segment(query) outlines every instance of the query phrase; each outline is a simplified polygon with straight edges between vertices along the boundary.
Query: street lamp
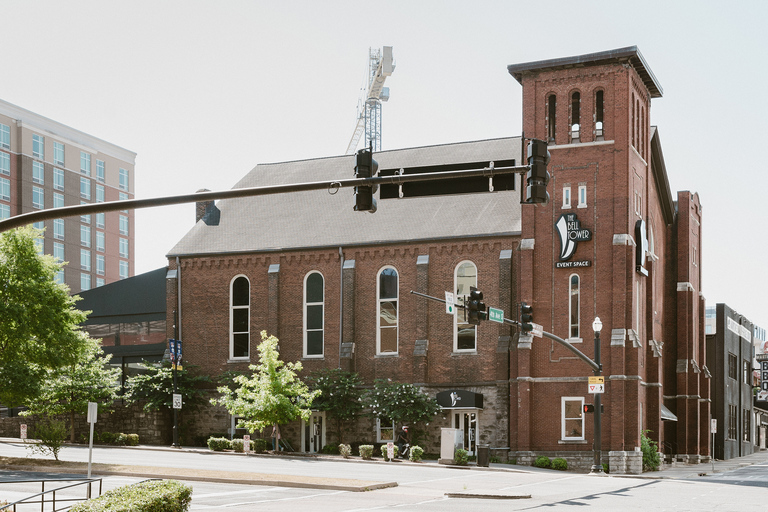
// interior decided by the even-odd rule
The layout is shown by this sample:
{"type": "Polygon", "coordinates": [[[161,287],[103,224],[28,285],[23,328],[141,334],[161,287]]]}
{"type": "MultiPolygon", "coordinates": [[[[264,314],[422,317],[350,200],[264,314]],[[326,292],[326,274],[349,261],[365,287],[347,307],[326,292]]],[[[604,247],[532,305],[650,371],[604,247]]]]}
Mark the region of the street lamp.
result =
{"type": "MultiPolygon", "coordinates": [[[[595,398],[594,447],[593,445],[594,457],[594,461],[590,474],[603,474],[603,470],[601,460],[601,416],[602,410],[601,399],[602,393],[596,393],[595,398]]],[[[602,328],[602,323],[599,317],[595,317],[592,326],[595,336],[594,361],[598,367],[594,372],[596,376],[601,375],[602,370],[600,350],[600,332],[602,328]]]]}

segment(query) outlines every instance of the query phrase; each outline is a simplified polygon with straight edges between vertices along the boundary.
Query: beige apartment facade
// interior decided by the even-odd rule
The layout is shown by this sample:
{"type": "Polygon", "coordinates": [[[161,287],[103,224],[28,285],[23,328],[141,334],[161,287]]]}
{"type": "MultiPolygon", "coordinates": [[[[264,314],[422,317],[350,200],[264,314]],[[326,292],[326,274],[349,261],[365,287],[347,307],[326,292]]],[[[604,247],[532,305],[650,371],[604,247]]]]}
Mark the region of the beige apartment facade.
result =
{"type": "MultiPolygon", "coordinates": [[[[7,102],[0,100],[0,220],[41,209],[134,198],[135,168],[136,153],[7,102]]],[[[36,223],[35,227],[44,228],[44,236],[39,241],[43,252],[68,263],[56,278],[76,292],[87,290],[134,275],[135,229],[133,209],[117,212],[62,218],[36,223]]]]}

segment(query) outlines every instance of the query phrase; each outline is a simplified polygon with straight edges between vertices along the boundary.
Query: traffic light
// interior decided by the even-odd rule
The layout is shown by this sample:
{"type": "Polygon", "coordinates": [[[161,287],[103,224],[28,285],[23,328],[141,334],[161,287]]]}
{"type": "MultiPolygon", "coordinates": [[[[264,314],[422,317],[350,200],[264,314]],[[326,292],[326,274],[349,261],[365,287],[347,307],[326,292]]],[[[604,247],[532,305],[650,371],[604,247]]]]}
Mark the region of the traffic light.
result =
{"type": "MultiPolygon", "coordinates": [[[[355,202],[354,211],[367,211],[371,213],[375,213],[377,209],[377,204],[375,198],[373,197],[378,185],[360,185],[355,187],[355,202]]],[[[358,151],[356,155],[355,178],[372,178],[377,172],[378,168],[378,164],[372,157],[372,151],[368,149],[363,149],[358,151]]]]}
{"type": "Polygon", "coordinates": [[[549,195],[547,191],[547,187],[550,177],[547,167],[550,159],[550,154],[547,149],[547,142],[536,139],[532,139],[529,143],[527,151],[527,158],[529,169],[527,174],[526,203],[537,204],[547,204],[549,200],[549,195]]]}
{"type": "Polygon", "coordinates": [[[483,300],[483,292],[474,287],[470,287],[470,295],[467,303],[468,315],[468,323],[474,325],[479,324],[481,320],[487,320],[486,306],[483,300]]]}
{"type": "MultiPolygon", "coordinates": [[[[594,413],[595,411],[595,405],[593,404],[586,404],[586,402],[583,406],[583,412],[586,413],[594,413]]],[[[605,405],[601,404],[601,413],[604,413],[604,406],[605,405]]]]}
{"type": "Polygon", "coordinates": [[[532,317],[533,310],[532,306],[528,305],[527,303],[523,302],[521,305],[521,328],[524,333],[529,333],[534,329],[532,324],[533,320],[533,315],[532,317]]]}

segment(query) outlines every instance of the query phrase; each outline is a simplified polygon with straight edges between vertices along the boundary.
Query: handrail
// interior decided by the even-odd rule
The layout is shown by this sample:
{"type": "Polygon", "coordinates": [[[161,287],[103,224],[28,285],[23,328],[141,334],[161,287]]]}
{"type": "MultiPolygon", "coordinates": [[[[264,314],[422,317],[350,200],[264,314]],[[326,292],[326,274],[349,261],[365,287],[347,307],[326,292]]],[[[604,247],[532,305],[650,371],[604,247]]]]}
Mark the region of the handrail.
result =
{"type": "Polygon", "coordinates": [[[92,494],[92,483],[99,481],[99,487],[98,492],[101,496],[103,484],[101,477],[97,479],[58,479],[36,480],[17,480],[0,482],[0,484],[34,483],[41,482],[41,492],[27,497],[12,503],[0,506],[0,511],[11,509],[16,512],[18,504],[24,505],[41,504],[41,510],[44,510],[46,502],[52,504],[52,512],[63,511],[69,509],[73,505],[68,505],[63,508],[57,509],[56,506],[57,501],[61,503],[75,501],[84,501],[90,499],[92,494]],[[87,494],[84,498],[68,498],[56,500],[56,492],[65,489],[76,487],[82,485],[88,485],[87,494]],[[71,482],[75,481],[79,482],[77,483],[60,487],[46,491],[45,486],[46,482],[71,482]],[[46,501],[44,497],[50,493],[52,500],[46,501]],[[28,501],[38,497],[41,499],[34,501],[28,501]]]}

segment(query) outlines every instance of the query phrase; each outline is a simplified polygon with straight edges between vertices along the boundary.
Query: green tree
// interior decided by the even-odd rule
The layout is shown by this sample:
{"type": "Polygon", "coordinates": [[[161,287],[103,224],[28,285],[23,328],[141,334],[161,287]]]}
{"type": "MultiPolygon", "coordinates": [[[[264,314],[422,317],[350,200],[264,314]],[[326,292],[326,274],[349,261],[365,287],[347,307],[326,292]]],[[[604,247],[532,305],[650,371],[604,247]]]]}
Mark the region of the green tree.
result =
{"type": "Polygon", "coordinates": [[[253,373],[251,376],[241,375],[234,378],[234,382],[239,386],[235,391],[226,386],[219,386],[220,398],[212,399],[211,403],[224,406],[230,414],[244,418],[238,424],[238,428],[244,428],[251,432],[259,431],[272,424],[279,432],[279,425],[301,418],[307,420],[311,413],[310,407],[320,390],[309,391],[308,386],[296,376],[302,369],[301,363],[285,363],[279,359],[278,339],[262,331],[262,341],[258,346],[259,364],[248,366],[253,373]]]}
{"type": "Polygon", "coordinates": [[[417,386],[411,384],[392,382],[378,378],[374,383],[374,387],[366,393],[364,400],[371,408],[371,414],[376,417],[393,421],[396,426],[409,425],[411,429],[411,444],[417,444],[417,439],[423,430],[416,426],[421,423],[427,423],[442,410],[436,400],[425,393],[417,386]]]}
{"type": "Polygon", "coordinates": [[[40,232],[31,228],[21,228],[0,234],[0,341],[0,397],[0,401],[8,406],[23,405],[33,400],[39,392],[48,371],[77,363],[88,349],[88,337],[79,326],[87,318],[85,313],[74,308],[77,298],[71,297],[67,285],[55,283],[55,276],[62,266],[53,257],[39,254],[34,239],[40,236],[40,232]]]}
{"type": "Polygon", "coordinates": [[[310,377],[310,383],[313,389],[321,391],[312,404],[316,409],[328,412],[334,421],[339,442],[344,444],[343,433],[349,429],[345,428],[358,417],[363,408],[361,399],[363,392],[361,388],[363,383],[358,374],[340,369],[325,369],[312,373],[310,377]]]}
{"type": "MultiPolygon", "coordinates": [[[[126,390],[124,398],[128,404],[140,403],[146,412],[171,409],[173,404],[172,397],[174,389],[173,382],[173,370],[170,362],[164,362],[160,367],[149,364],[140,364],[144,372],[129,377],[126,382],[126,390]]],[[[199,374],[195,365],[184,365],[183,370],[176,370],[177,386],[177,393],[182,394],[182,408],[178,413],[180,425],[179,434],[183,437],[189,424],[197,411],[205,404],[212,389],[212,382],[209,376],[199,374]]]]}
{"type": "Polygon", "coordinates": [[[20,414],[48,417],[67,414],[70,421],[70,441],[75,442],[75,415],[87,415],[88,403],[95,402],[99,404],[99,409],[109,409],[116,398],[120,368],[109,369],[107,365],[112,355],[104,356],[103,351],[96,340],[90,340],[88,349],[81,361],[53,370],[49,371],[37,399],[28,403],[28,409],[20,414]]]}

